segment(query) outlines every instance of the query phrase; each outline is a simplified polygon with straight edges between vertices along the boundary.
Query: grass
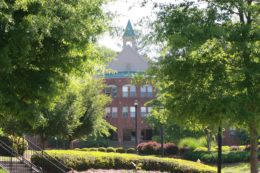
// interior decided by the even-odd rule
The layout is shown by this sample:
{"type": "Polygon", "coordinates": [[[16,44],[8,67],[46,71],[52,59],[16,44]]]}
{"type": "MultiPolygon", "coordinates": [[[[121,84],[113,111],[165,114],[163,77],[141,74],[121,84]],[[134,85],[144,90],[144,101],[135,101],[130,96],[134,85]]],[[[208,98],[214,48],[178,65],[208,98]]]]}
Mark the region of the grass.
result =
{"type": "MultiPolygon", "coordinates": [[[[166,158],[162,158],[151,156],[142,156],[134,154],[108,153],[104,152],[86,151],[64,150],[50,150],[46,152],[55,157],[64,161],[67,166],[79,171],[86,170],[90,168],[100,169],[139,169],[138,167],[144,170],[154,170],[183,172],[187,172],[191,173],[192,172],[215,173],[216,169],[213,167],[199,163],[180,159],[166,158]],[[133,167],[133,163],[138,166],[135,168],[133,167]]],[[[38,164],[42,164],[42,161],[40,157],[36,155],[33,156],[33,161],[36,165],[38,164]]],[[[48,167],[47,163],[43,165],[48,167]]]]}
{"type": "Polygon", "coordinates": [[[0,173],[8,173],[6,171],[0,168],[0,173]]]}
{"type": "MultiPolygon", "coordinates": [[[[250,167],[249,163],[238,163],[236,164],[226,164],[222,167],[224,168],[222,169],[224,173],[250,173],[250,167]]],[[[260,162],[258,166],[258,167],[260,171],[260,162]]]]}

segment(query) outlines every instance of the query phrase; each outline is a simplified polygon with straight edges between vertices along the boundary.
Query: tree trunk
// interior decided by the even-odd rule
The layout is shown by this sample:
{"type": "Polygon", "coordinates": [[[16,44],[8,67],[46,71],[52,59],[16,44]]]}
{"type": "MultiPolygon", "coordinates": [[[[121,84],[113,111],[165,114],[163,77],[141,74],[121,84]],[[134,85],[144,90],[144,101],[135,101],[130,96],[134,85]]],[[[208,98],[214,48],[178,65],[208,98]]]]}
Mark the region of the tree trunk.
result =
{"type": "Polygon", "coordinates": [[[69,149],[73,149],[73,140],[70,136],[69,139],[69,149]]]}
{"type": "Polygon", "coordinates": [[[207,149],[209,153],[211,150],[212,136],[211,132],[207,132],[207,149]]]}
{"type": "Polygon", "coordinates": [[[221,173],[222,163],[222,129],[223,128],[219,127],[218,132],[218,161],[217,165],[218,169],[218,173],[221,173]]]}
{"type": "Polygon", "coordinates": [[[46,138],[43,132],[41,135],[41,146],[44,151],[45,148],[46,138]]]}
{"type": "Polygon", "coordinates": [[[250,161],[251,169],[251,173],[258,173],[258,165],[257,150],[258,150],[257,139],[258,135],[257,134],[257,130],[255,122],[251,122],[249,127],[250,133],[250,161]]]}

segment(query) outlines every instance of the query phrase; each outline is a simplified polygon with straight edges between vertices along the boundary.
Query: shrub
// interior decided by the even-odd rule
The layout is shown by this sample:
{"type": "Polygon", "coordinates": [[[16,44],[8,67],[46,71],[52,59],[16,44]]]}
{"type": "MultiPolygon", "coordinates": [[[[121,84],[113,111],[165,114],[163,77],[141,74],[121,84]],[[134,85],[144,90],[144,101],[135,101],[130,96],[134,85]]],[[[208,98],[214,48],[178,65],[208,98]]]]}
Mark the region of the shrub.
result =
{"type": "Polygon", "coordinates": [[[122,147],[118,147],[120,148],[116,148],[116,152],[119,153],[125,153],[125,149],[122,147]]]}
{"type": "Polygon", "coordinates": [[[206,145],[206,139],[203,137],[199,138],[199,139],[188,137],[189,138],[184,138],[180,140],[179,145],[181,147],[188,147],[193,150],[199,147],[205,147],[206,145]]]}
{"type": "Polygon", "coordinates": [[[177,155],[179,153],[179,149],[177,145],[173,143],[166,143],[164,146],[164,151],[166,155],[177,155]]]}
{"type": "MultiPolygon", "coordinates": [[[[245,146],[244,147],[244,151],[250,151],[251,146],[249,145],[245,146]]],[[[258,146],[258,151],[260,148],[260,146],[258,146]]]]}
{"type": "MultiPolygon", "coordinates": [[[[132,163],[134,163],[139,166],[142,170],[151,170],[164,172],[195,173],[216,173],[216,168],[199,163],[179,159],[167,158],[160,158],[152,156],[141,156],[133,154],[108,153],[100,152],[86,152],[82,151],[60,150],[54,150],[46,152],[58,160],[63,161],[66,166],[78,171],[84,171],[91,168],[96,169],[135,169],[132,163]]],[[[48,162],[39,155],[32,155],[32,162],[38,166],[42,166],[44,170],[50,170],[51,166],[49,162],[48,162]]]]}
{"type": "Polygon", "coordinates": [[[85,151],[98,151],[98,148],[89,148],[85,151]]]}
{"type": "Polygon", "coordinates": [[[112,147],[108,147],[107,150],[107,152],[116,152],[116,149],[112,147]]]}
{"type": "Polygon", "coordinates": [[[200,151],[207,152],[209,150],[205,147],[199,147],[194,150],[195,151],[200,151]]]}
{"type": "Polygon", "coordinates": [[[148,142],[140,143],[137,147],[138,152],[139,154],[150,155],[155,155],[159,153],[160,149],[160,144],[156,142],[152,141],[148,142]]]}
{"type": "Polygon", "coordinates": [[[231,150],[229,146],[222,146],[222,152],[230,151],[231,150]]]}
{"type": "MultiPolygon", "coordinates": [[[[16,152],[21,155],[23,155],[25,151],[28,147],[28,142],[22,138],[15,136],[9,135],[11,136],[1,136],[0,138],[4,143],[10,147],[16,152]]],[[[0,148],[0,155],[3,156],[11,156],[11,151],[8,151],[4,150],[1,146],[0,148]]]]}
{"type": "Polygon", "coordinates": [[[101,147],[97,149],[99,150],[98,151],[102,152],[106,152],[106,148],[102,147],[101,147]]]}
{"type": "Polygon", "coordinates": [[[191,151],[192,150],[188,147],[183,147],[179,149],[179,153],[182,155],[187,153],[191,151]]]}
{"type": "Polygon", "coordinates": [[[125,151],[128,153],[136,153],[136,149],[134,148],[129,148],[125,151]]]}
{"type": "MultiPolygon", "coordinates": [[[[190,151],[192,152],[188,152],[182,156],[184,157],[182,158],[189,160],[195,161],[199,159],[203,162],[208,163],[214,164],[217,163],[217,152],[212,152],[194,151],[190,151]]],[[[222,163],[231,163],[244,162],[248,162],[249,160],[250,153],[246,151],[232,151],[228,152],[223,152],[222,155],[222,163]]],[[[258,158],[260,158],[260,153],[258,153],[258,158]]]]}
{"type": "Polygon", "coordinates": [[[241,151],[241,148],[238,146],[231,146],[230,149],[230,151],[241,151]]]}

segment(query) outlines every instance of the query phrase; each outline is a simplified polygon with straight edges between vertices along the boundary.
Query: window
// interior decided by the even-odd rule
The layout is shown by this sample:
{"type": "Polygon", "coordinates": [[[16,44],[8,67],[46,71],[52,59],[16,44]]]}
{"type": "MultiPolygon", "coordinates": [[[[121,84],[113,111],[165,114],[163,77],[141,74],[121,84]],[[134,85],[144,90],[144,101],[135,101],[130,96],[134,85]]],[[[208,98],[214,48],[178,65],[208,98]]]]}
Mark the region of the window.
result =
{"type": "Polygon", "coordinates": [[[152,112],[152,107],[148,107],[147,110],[147,112],[148,114],[152,112]]]}
{"type": "Polygon", "coordinates": [[[124,118],[128,118],[128,107],[123,107],[122,109],[122,113],[124,118]]]}
{"type": "Polygon", "coordinates": [[[132,130],[130,129],[123,129],[123,141],[131,141],[132,135],[132,130]]]}
{"type": "Polygon", "coordinates": [[[111,108],[110,107],[106,107],[105,110],[105,117],[110,117],[111,115],[111,108]]]}
{"type": "Polygon", "coordinates": [[[136,95],[136,86],[132,85],[131,87],[130,85],[130,97],[135,97],[136,95]]]}
{"type": "Polygon", "coordinates": [[[132,85],[126,85],[122,87],[122,93],[123,97],[136,97],[136,86],[132,85]]]}
{"type": "Polygon", "coordinates": [[[135,111],[136,113],[135,107],[130,107],[130,117],[133,118],[135,117],[135,111]]]}
{"type": "Polygon", "coordinates": [[[112,116],[113,118],[117,117],[118,109],[117,107],[112,107],[112,116]]]}
{"type": "Polygon", "coordinates": [[[123,86],[122,90],[123,92],[123,97],[128,97],[128,86],[123,86]]]}
{"type": "Polygon", "coordinates": [[[152,86],[148,85],[147,88],[147,96],[149,97],[153,97],[153,93],[152,90],[153,90],[152,86]]]}
{"type": "Polygon", "coordinates": [[[113,98],[117,97],[117,86],[113,85],[110,85],[106,87],[105,90],[105,94],[109,96],[112,96],[113,98]]]}
{"type": "Polygon", "coordinates": [[[150,85],[145,85],[140,88],[141,96],[142,97],[153,97],[153,87],[150,85]]]}
{"type": "Polygon", "coordinates": [[[145,97],[146,95],[146,88],[147,87],[143,86],[140,88],[141,92],[141,97],[145,97]]]}
{"type": "Polygon", "coordinates": [[[142,139],[147,141],[148,140],[152,140],[153,132],[151,129],[144,129],[141,131],[141,135],[142,139]]]}
{"type": "Polygon", "coordinates": [[[146,107],[141,107],[141,117],[145,117],[146,115],[146,107]]]}

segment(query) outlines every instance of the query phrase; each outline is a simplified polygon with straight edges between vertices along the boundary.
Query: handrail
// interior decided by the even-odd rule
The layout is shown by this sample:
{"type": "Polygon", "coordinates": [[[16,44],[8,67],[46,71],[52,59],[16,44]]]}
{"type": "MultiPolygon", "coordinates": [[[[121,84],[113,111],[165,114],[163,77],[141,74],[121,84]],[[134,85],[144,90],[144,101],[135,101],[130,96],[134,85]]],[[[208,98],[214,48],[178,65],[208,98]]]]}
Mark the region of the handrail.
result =
{"type": "Polygon", "coordinates": [[[30,162],[22,156],[17,152],[11,148],[11,147],[7,145],[0,139],[0,146],[4,149],[10,154],[12,155],[10,156],[15,156],[15,158],[22,162],[33,169],[35,171],[39,173],[41,172],[40,168],[39,170],[37,166],[30,162]]]}
{"type": "Polygon", "coordinates": [[[0,162],[0,167],[6,171],[7,172],[9,172],[7,168],[2,164],[0,162]]]}
{"type": "Polygon", "coordinates": [[[35,144],[29,140],[27,139],[25,139],[28,143],[29,144],[31,145],[43,153],[44,156],[45,154],[45,156],[53,159],[54,161],[55,159],[55,163],[56,162],[62,166],[63,168],[68,169],[68,167],[63,163],[54,157],[53,157],[46,152],[40,147],[35,144]]]}
{"type": "Polygon", "coordinates": [[[57,168],[58,169],[63,173],[65,173],[67,172],[65,171],[70,169],[63,163],[54,157],[51,156],[40,147],[35,144],[29,140],[25,138],[24,139],[28,142],[29,146],[31,145],[33,150],[30,150],[35,154],[41,154],[38,152],[41,152],[42,157],[46,159],[46,161],[47,161],[57,168]],[[49,158],[50,158],[56,162],[58,163],[58,165],[52,162],[49,158]],[[34,148],[37,150],[36,152],[34,149],[34,148]]]}

